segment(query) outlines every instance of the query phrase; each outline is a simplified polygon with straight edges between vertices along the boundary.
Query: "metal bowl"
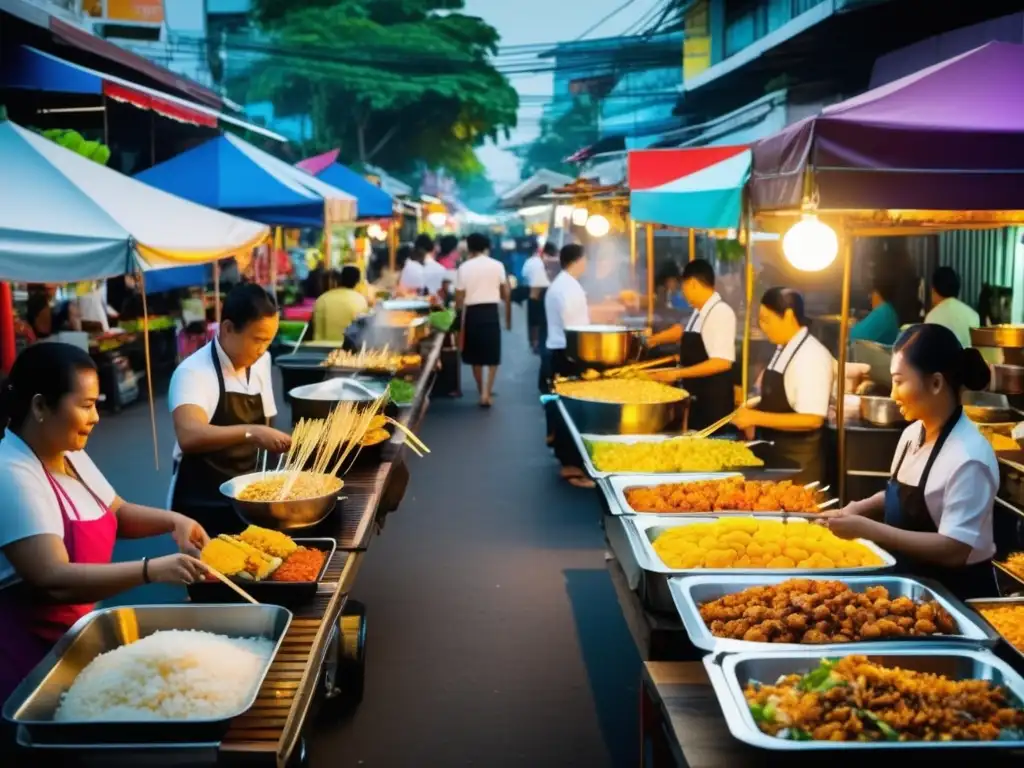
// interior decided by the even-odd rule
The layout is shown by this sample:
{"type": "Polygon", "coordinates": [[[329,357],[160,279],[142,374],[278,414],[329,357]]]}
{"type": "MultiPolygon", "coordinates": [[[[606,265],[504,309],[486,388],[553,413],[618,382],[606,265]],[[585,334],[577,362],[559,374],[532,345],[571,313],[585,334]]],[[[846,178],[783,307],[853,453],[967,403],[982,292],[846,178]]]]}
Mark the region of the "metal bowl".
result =
{"type": "Polygon", "coordinates": [[[1024,394],[1024,367],[1015,365],[991,364],[992,375],[991,390],[998,393],[1012,395],[1024,394]]]}
{"type": "Polygon", "coordinates": [[[860,396],[860,413],[861,419],[874,425],[887,427],[905,423],[905,419],[900,412],[898,404],[892,398],[880,396],[866,396],[860,396]]]}
{"type": "Polygon", "coordinates": [[[987,327],[970,329],[971,343],[975,347],[1024,348],[1024,325],[1016,325],[1004,324],[987,327]]]}
{"type": "Polygon", "coordinates": [[[566,353],[568,357],[582,363],[605,366],[618,366],[636,361],[642,350],[641,331],[618,325],[590,325],[565,328],[566,344],[566,353]]]}
{"type": "MultiPolygon", "coordinates": [[[[367,407],[387,391],[387,383],[380,380],[336,377],[312,384],[296,387],[288,391],[287,398],[291,405],[293,425],[301,418],[326,419],[340,402],[351,402],[367,407]]],[[[393,418],[397,416],[397,406],[390,402],[385,406],[384,413],[393,418]]]]}
{"type": "Polygon", "coordinates": [[[312,527],[323,521],[333,510],[338,501],[339,489],[328,494],[308,499],[269,502],[240,500],[236,496],[252,482],[286,474],[286,472],[269,471],[245,474],[223,483],[220,487],[220,492],[231,500],[235,512],[246,524],[255,525],[274,530],[287,531],[300,530],[312,527]]]}
{"type": "Polygon", "coordinates": [[[666,403],[634,404],[609,403],[564,396],[560,397],[577,430],[581,432],[608,434],[654,434],[670,429],[681,430],[689,408],[690,398],[688,394],[680,400],[666,403]]]}

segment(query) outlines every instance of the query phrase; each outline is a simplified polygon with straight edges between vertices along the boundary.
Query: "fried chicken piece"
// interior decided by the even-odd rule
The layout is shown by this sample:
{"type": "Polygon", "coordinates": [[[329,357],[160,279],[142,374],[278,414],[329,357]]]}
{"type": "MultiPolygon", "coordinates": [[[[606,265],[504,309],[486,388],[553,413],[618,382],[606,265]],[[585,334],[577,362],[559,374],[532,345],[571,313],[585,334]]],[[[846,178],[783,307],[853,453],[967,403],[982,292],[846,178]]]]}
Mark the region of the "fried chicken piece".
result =
{"type": "Polygon", "coordinates": [[[907,597],[899,597],[892,601],[889,609],[890,613],[900,616],[913,616],[915,611],[915,606],[912,600],[907,597]]]}
{"type": "Polygon", "coordinates": [[[830,642],[828,635],[816,629],[810,629],[803,635],[802,642],[810,644],[825,644],[830,642]]]}
{"type": "Polygon", "coordinates": [[[926,635],[936,634],[938,630],[937,626],[930,620],[919,618],[914,625],[914,630],[917,634],[926,635]]]}
{"type": "Polygon", "coordinates": [[[788,628],[794,631],[805,631],[808,626],[807,616],[803,614],[798,614],[794,613],[785,618],[785,623],[788,628]]]}

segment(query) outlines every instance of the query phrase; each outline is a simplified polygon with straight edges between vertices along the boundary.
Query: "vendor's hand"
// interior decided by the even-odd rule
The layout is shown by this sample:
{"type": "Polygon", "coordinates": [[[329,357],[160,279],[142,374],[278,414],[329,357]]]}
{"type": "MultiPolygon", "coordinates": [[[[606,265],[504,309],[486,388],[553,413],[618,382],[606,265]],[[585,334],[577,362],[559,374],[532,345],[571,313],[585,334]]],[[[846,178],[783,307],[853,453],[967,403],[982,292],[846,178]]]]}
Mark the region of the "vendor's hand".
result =
{"type": "Polygon", "coordinates": [[[824,511],[819,515],[823,519],[832,519],[851,516],[855,516],[859,514],[856,506],[856,502],[852,502],[839,509],[829,509],[824,511]]]}
{"type": "Polygon", "coordinates": [[[177,514],[172,535],[180,552],[197,557],[209,541],[209,537],[203,527],[193,520],[183,515],[177,514]]]}
{"type": "Polygon", "coordinates": [[[251,435],[252,442],[261,448],[274,453],[282,453],[288,450],[291,445],[291,437],[285,433],[268,426],[259,425],[250,427],[249,431],[251,435]]]}
{"type": "Polygon", "coordinates": [[[669,368],[667,369],[639,371],[637,375],[652,381],[668,383],[673,383],[682,379],[678,372],[678,368],[669,368]]]}
{"type": "Polygon", "coordinates": [[[732,423],[740,430],[747,430],[757,426],[756,419],[756,410],[746,407],[742,407],[737,410],[732,419],[732,423]]]}
{"type": "Polygon", "coordinates": [[[148,560],[148,573],[150,582],[177,585],[187,585],[201,581],[207,572],[205,566],[197,559],[185,554],[174,554],[148,560]]]}
{"type": "Polygon", "coordinates": [[[868,518],[855,514],[843,514],[835,517],[829,517],[826,521],[829,530],[838,537],[844,539],[871,538],[871,533],[876,523],[868,518]]]}

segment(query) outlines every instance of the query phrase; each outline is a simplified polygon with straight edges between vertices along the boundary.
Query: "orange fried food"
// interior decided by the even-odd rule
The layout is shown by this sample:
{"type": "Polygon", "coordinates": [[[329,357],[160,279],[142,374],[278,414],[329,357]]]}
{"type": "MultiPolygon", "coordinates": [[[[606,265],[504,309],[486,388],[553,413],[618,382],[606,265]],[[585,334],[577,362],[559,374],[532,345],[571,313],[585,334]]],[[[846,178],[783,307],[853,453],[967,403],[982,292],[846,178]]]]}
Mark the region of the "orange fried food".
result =
{"type": "Polygon", "coordinates": [[[815,644],[857,641],[872,641],[903,637],[956,633],[957,627],[951,615],[936,601],[915,602],[903,597],[890,601],[888,591],[882,586],[868,587],[863,593],[854,591],[842,581],[799,578],[784,581],[776,585],[757,586],[702,604],[699,609],[702,618],[716,637],[762,642],[789,642],[815,644]],[[910,615],[902,616],[892,610],[894,606],[908,610],[910,615]],[[793,638],[783,640],[784,634],[793,638]]]}
{"type": "Polygon", "coordinates": [[[788,481],[751,481],[739,478],[661,484],[647,487],[627,488],[625,494],[627,502],[635,511],[661,513],[698,513],[725,510],[733,511],[794,512],[815,512],[821,496],[813,489],[808,489],[788,481]]]}
{"type": "Polygon", "coordinates": [[[284,582],[316,582],[327,553],[320,550],[310,548],[300,547],[291,554],[274,572],[271,577],[271,581],[284,582]]]}

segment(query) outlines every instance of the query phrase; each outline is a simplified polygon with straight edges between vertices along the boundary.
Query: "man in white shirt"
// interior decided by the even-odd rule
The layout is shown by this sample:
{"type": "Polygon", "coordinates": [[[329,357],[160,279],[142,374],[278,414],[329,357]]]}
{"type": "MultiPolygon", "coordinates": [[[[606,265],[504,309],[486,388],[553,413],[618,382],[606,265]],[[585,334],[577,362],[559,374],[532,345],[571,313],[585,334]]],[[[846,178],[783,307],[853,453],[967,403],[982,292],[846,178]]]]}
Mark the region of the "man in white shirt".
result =
{"type": "Polygon", "coordinates": [[[510,292],[504,265],[489,255],[490,241],[485,235],[474,233],[467,237],[468,259],[458,267],[456,275],[456,307],[462,318],[460,341],[463,363],[470,365],[480,393],[480,406],[486,408],[491,407],[493,386],[501,359],[501,324],[498,304],[505,303],[505,327],[511,331],[511,313],[510,292]]]}
{"type": "Polygon", "coordinates": [[[438,254],[436,258],[433,250],[427,253],[424,262],[425,287],[429,296],[436,297],[444,304],[449,299],[448,290],[448,284],[452,283],[450,271],[440,263],[440,259],[448,256],[458,248],[458,238],[453,235],[444,235],[438,241],[438,254]]]}
{"type": "Polygon", "coordinates": [[[421,295],[426,291],[427,287],[426,273],[424,264],[428,253],[433,253],[434,247],[433,239],[429,235],[421,234],[416,238],[413,249],[402,268],[399,280],[399,290],[406,294],[421,295]]]}
{"type": "MultiPolygon", "coordinates": [[[[560,254],[561,271],[552,282],[545,296],[545,309],[548,331],[546,343],[547,359],[546,371],[547,391],[553,391],[553,376],[574,376],[582,371],[566,355],[566,328],[590,325],[586,295],[579,281],[586,269],[587,260],[584,248],[576,243],[562,247],[560,254]]],[[[591,488],[595,485],[584,473],[579,454],[555,403],[545,405],[548,428],[548,441],[561,465],[561,477],[575,487],[591,488]]]]}
{"type": "Polygon", "coordinates": [[[925,317],[925,322],[943,325],[951,330],[965,349],[972,345],[969,329],[980,327],[979,313],[958,298],[961,287],[961,281],[955,270],[947,266],[937,267],[933,275],[931,292],[932,308],[925,317]]]}
{"type": "Polygon", "coordinates": [[[117,318],[119,314],[107,304],[107,293],[106,280],[96,282],[91,291],[78,296],[78,305],[81,321],[85,323],[91,323],[97,326],[104,332],[110,331],[110,317],[117,318]]]}
{"type": "Polygon", "coordinates": [[[290,436],[269,426],[277,412],[272,384],[271,360],[267,350],[279,327],[276,303],[261,286],[249,283],[236,285],[225,299],[218,337],[184,360],[173,373],[168,398],[177,440],[169,506],[197,520],[212,536],[240,531],[242,526],[229,501],[218,491],[222,482],[255,470],[258,448],[280,454],[290,447],[290,436]]]}
{"type": "Polygon", "coordinates": [[[527,322],[528,332],[531,348],[538,353],[546,341],[546,327],[544,305],[544,296],[550,284],[545,258],[557,256],[557,248],[552,242],[546,242],[541,252],[536,253],[527,259],[522,270],[522,275],[524,283],[529,290],[527,309],[527,322]]]}

